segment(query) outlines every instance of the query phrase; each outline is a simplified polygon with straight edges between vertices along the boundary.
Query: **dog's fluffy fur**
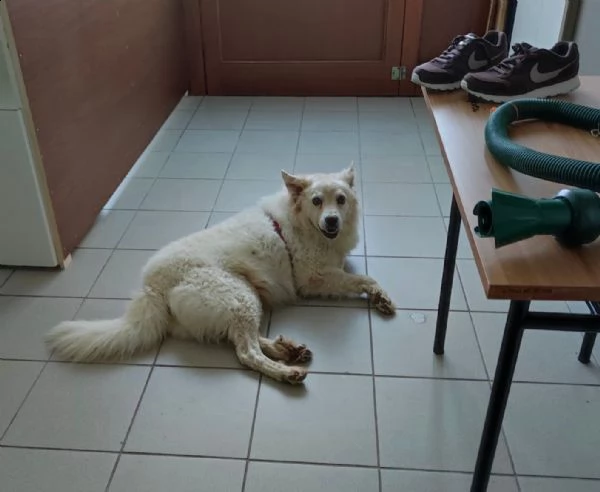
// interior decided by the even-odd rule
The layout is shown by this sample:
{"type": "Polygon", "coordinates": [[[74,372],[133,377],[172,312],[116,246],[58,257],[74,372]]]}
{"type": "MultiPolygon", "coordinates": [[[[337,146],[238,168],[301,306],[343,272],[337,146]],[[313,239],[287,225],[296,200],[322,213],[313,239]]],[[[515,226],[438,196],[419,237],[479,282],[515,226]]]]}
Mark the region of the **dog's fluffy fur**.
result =
{"type": "Polygon", "coordinates": [[[350,167],[339,173],[295,176],[282,172],[285,186],[278,194],[265,198],[257,205],[217,225],[168,244],[149,260],[143,271],[143,289],[133,300],[122,318],[112,320],[64,322],[52,329],[47,338],[49,345],[63,358],[79,361],[129,357],[135,352],[156,346],[166,335],[203,341],[227,340],[232,343],[241,363],[274,379],[299,384],[306,376],[306,369],[292,365],[309,361],[312,355],[308,349],[280,336],[274,340],[262,337],[259,332],[264,308],[292,303],[300,296],[348,296],[366,294],[376,309],[389,316],[396,310],[389,297],[371,277],[344,272],[343,267],[345,257],[357,244],[358,203],[354,189],[354,167],[350,167]]]}

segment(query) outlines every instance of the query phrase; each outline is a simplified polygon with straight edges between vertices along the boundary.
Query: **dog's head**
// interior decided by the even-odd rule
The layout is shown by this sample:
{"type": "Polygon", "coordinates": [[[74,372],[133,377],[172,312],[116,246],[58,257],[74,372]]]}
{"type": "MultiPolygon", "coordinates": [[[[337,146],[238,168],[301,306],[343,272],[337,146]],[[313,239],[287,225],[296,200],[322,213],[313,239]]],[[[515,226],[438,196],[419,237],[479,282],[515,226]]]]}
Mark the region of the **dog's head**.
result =
{"type": "Polygon", "coordinates": [[[294,211],[297,218],[308,222],[313,226],[325,237],[329,239],[334,239],[340,235],[346,224],[351,225],[354,229],[357,218],[357,199],[354,187],[355,175],[353,162],[347,169],[337,173],[328,174],[292,175],[282,170],[284,182],[294,206],[294,211]]]}

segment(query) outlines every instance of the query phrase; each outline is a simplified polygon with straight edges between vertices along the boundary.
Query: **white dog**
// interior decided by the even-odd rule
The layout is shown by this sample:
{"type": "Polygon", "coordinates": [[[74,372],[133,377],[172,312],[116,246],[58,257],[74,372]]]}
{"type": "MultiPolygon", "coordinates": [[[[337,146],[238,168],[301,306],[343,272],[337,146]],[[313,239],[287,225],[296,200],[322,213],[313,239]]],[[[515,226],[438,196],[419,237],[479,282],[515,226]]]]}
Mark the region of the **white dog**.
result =
{"type": "Polygon", "coordinates": [[[304,368],[285,365],[310,361],[312,354],[308,349],[280,336],[274,340],[262,337],[259,332],[264,308],[295,302],[298,297],[366,295],[376,309],[387,315],[395,313],[395,306],[377,282],[368,276],[351,274],[343,270],[344,259],[357,243],[358,202],[354,189],[354,169],[352,165],[341,173],[294,176],[282,171],[285,188],[277,194],[263,199],[259,204],[217,225],[168,244],[149,260],[143,271],[143,290],[133,300],[123,318],[113,320],[64,322],[53,328],[48,337],[48,344],[62,357],[77,361],[130,356],[136,351],[156,346],[166,335],[202,341],[228,339],[233,345],[241,363],[274,379],[294,383],[302,382],[308,373],[304,368]]]}

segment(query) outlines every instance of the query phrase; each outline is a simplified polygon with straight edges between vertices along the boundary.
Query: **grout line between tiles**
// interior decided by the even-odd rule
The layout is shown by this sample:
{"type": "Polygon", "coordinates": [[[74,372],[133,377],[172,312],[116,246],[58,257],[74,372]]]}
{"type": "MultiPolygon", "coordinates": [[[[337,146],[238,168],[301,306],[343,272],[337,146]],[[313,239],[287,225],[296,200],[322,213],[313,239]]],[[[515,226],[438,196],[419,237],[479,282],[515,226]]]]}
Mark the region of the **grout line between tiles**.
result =
{"type": "Polygon", "coordinates": [[[154,370],[155,366],[153,364],[150,368],[140,395],[133,414],[124,437],[121,443],[121,446],[119,452],[112,469],[107,484],[105,488],[105,492],[109,492],[110,487],[111,485],[125,447],[136,417],[147,389],[150,380],[154,370]]]}
{"type": "Polygon", "coordinates": [[[5,430],[0,436],[0,444],[4,440],[9,430],[13,424],[33,389],[37,383],[45,369],[49,361],[46,361],[41,368],[38,374],[27,391],[17,409],[14,414],[10,420],[8,425],[5,430]]]}
{"type": "MultiPolygon", "coordinates": [[[[376,469],[379,467],[373,465],[366,465],[351,463],[331,463],[304,461],[288,461],[282,460],[254,458],[250,462],[277,464],[306,465],[322,467],[343,468],[376,469]]],[[[137,451],[124,451],[122,454],[126,456],[149,456],[166,457],[188,459],[204,459],[234,461],[246,461],[246,458],[209,455],[191,455],[187,454],[147,452],[137,451]]],[[[65,448],[34,446],[0,444],[0,448],[9,449],[41,450],[52,451],[83,452],[97,454],[108,454],[119,455],[118,451],[71,448],[65,448]]],[[[392,471],[412,471],[436,474],[449,474],[472,475],[472,471],[405,467],[380,466],[381,470],[392,471]]],[[[536,478],[551,479],[582,480],[600,483],[600,479],[596,477],[587,477],[559,475],[519,474],[516,478],[536,478]]],[[[492,476],[503,477],[515,477],[515,475],[506,473],[493,473],[492,476]]]]}
{"type": "MultiPolygon", "coordinates": [[[[378,481],[378,492],[382,492],[381,462],[380,449],[379,428],[377,406],[377,398],[375,368],[374,345],[372,315],[371,309],[368,309],[369,338],[371,365],[371,375],[374,421],[377,471],[378,481]]],[[[365,219],[364,213],[361,213],[361,218],[363,246],[365,274],[368,275],[368,256],[365,219]]],[[[362,163],[362,147],[361,138],[358,139],[359,162],[361,171],[360,178],[361,206],[364,202],[364,175],[362,163]]],[[[360,118],[357,110],[357,126],[360,136],[360,118]]],[[[368,306],[371,307],[371,303],[368,299],[368,306]]]]}
{"type": "MultiPolygon", "coordinates": [[[[263,374],[259,374],[259,379],[257,389],[252,421],[250,431],[247,454],[245,461],[244,471],[243,475],[241,492],[245,492],[248,472],[253,441],[259,401],[263,379],[263,374]]],[[[266,333],[266,337],[270,337],[271,324],[272,320],[272,311],[270,310],[268,315],[269,317],[266,333]]]]}

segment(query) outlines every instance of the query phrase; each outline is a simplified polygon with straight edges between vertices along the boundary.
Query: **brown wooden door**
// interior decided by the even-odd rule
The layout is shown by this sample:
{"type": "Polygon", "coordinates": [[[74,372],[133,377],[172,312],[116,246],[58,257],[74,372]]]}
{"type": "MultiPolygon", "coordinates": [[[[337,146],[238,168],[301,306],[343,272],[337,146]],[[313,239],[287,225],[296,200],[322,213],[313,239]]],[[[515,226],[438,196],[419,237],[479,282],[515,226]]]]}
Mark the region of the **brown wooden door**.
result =
{"type": "Polygon", "coordinates": [[[207,90],[208,94],[249,95],[398,95],[400,83],[391,78],[392,67],[400,65],[405,15],[405,0],[201,0],[201,7],[207,90]]]}

